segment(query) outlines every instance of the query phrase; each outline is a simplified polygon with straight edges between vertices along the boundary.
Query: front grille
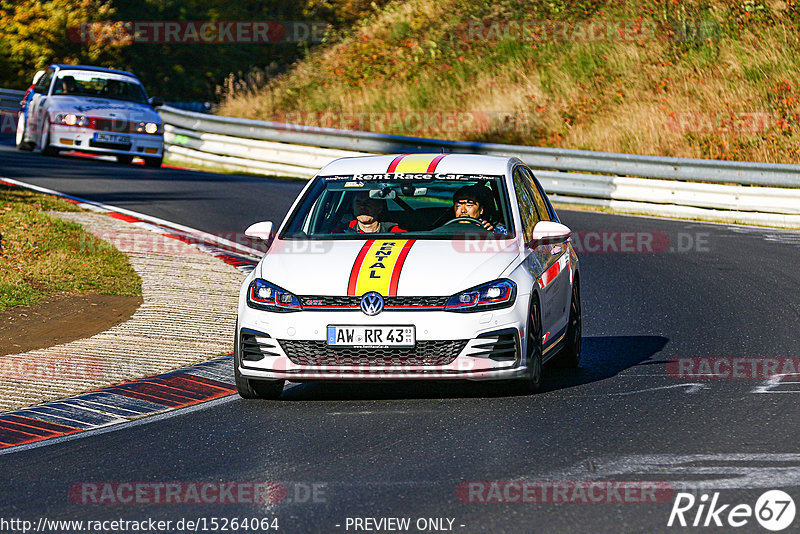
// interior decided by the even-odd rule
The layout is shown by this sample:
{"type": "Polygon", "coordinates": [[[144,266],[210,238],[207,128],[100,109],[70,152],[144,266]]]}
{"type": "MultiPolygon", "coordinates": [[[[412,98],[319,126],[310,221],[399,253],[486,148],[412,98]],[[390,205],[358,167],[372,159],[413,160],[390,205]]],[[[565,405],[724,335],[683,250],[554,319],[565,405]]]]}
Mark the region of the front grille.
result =
{"type": "Polygon", "coordinates": [[[90,120],[91,127],[96,130],[120,133],[131,133],[135,132],[138,125],[138,123],[125,120],[117,119],[91,118],[90,120]]]}
{"type": "Polygon", "coordinates": [[[516,329],[508,329],[500,331],[482,334],[477,338],[486,340],[473,345],[472,349],[478,349],[478,352],[469,353],[470,356],[488,358],[495,361],[514,361],[518,352],[517,333],[516,329]]]}
{"type": "Polygon", "coordinates": [[[267,356],[281,356],[277,350],[277,341],[264,334],[254,334],[243,331],[240,338],[240,347],[242,360],[247,361],[259,361],[267,356]]]}
{"type": "MultiPolygon", "coordinates": [[[[449,297],[411,296],[396,297],[398,296],[389,296],[384,298],[384,310],[390,310],[397,311],[406,309],[413,310],[439,310],[443,309],[449,297]]],[[[356,310],[360,309],[361,296],[301,296],[299,298],[303,310],[312,311],[317,310],[340,309],[351,309],[356,310]]]]}
{"type": "Polygon", "coordinates": [[[324,341],[305,341],[279,340],[280,345],[293,363],[300,365],[340,365],[407,366],[422,366],[447,365],[453,362],[466,345],[467,340],[443,341],[418,341],[415,348],[371,348],[331,347],[324,341]]]}

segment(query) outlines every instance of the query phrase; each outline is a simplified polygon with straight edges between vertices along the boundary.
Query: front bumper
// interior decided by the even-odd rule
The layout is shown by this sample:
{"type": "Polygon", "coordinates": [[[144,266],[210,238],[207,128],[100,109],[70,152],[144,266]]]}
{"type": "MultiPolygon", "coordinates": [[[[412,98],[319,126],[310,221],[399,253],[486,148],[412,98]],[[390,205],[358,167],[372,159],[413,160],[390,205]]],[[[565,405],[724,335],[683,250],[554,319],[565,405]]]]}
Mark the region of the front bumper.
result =
{"type": "Polygon", "coordinates": [[[305,311],[289,313],[276,313],[256,310],[240,304],[235,363],[242,376],[253,379],[284,379],[293,381],[316,380],[435,379],[498,380],[519,378],[525,375],[524,346],[528,295],[518,295],[515,305],[507,309],[473,313],[456,313],[440,311],[406,311],[384,312],[371,318],[358,311],[305,311]],[[346,349],[326,346],[327,325],[355,325],[370,326],[415,326],[417,346],[413,349],[346,349]]]}
{"type": "Polygon", "coordinates": [[[130,138],[130,144],[113,144],[98,142],[94,140],[96,133],[113,133],[75,126],[52,125],[49,142],[51,146],[64,150],[69,149],[100,154],[125,155],[156,158],[163,156],[163,135],[157,135],[134,133],[112,134],[116,135],[123,135],[130,138]]]}

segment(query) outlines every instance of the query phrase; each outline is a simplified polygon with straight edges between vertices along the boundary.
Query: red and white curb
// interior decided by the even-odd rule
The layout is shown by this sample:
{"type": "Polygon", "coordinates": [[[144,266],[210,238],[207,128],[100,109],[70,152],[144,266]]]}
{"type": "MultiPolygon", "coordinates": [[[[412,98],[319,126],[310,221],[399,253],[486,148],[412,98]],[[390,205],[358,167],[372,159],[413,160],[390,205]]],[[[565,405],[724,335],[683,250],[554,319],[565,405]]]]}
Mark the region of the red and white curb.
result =
{"type": "Polygon", "coordinates": [[[0,178],[0,184],[15,187],[19,187],[46,194],[55,196],[88,210],[109,215],[114,218],[172,239],[176,239],[217,257],[245,273],[249,273],[257,264],[264,252],[248,246],[196,229],[137,212],[77,197],[46,188],[7,178],[0,178]]]}
{"type": "Polygon", "coordinates": [[[32,447],[45,441],[108,428],[147,417],[197,405],[205,402],[230,396],[236,392],[232,370],[232,354],[160,375],[100,389],[71,397],[5,413],[0,415],[0,454],[32,447]]]}
{"type": "MultiPolygon", "coordinates": [[[[74,438],[112,430],[121,425],[137,424],[143,417],[156,416],[153,420],[167,416],[175,410],[184,411],[204,402],[221,402],[235,393],[231,354],[155,376],[105,387],[70,397],[0,414],[0,454],[17,451],[74,438]]],[[[87,209],[182,242],[214,256],[244,272],[252,271],[261,255],[259,251],[208,233],[136,212],[84,199],[16,180],[0,178],[0,184],[27,189],[59,197],[87,209]]]]}

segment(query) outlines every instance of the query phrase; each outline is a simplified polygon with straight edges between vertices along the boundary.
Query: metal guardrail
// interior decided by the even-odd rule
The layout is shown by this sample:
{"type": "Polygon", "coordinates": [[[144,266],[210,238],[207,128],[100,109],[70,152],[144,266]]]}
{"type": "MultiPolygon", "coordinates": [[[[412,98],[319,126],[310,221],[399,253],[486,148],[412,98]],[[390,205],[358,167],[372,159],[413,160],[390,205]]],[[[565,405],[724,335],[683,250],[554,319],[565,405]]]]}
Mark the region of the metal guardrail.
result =
{"type": "Polygon", "coordinates": [[[364,153],[264,141],[202,132],[177,127],[166,122],[164,135],[165,145],[168,156],[174,160],[222,168],[226,170],[275,175],[309,178],[327,163],[339,158],[367,154],[364,153]]]}
{"type": "Polygon", "coordinates": [[[0,89],[0,111],[11,111],[15,112],[20,110],[20,102],[25,95],[25,91],[21,91],[5,89],[0,89]]]}
{"type": "Polygon", "coordinates": [[[336,158],[376,153],[449,152],[458,153],[477,153],[519,157],[534,169],[545,190],[557,201],[605,207],[627,212],[800,228],[800,165],[771,164],[646,156],[520,146],[436,140],[205,115],[164,107],[160,111],[165,122],[166,153],[175,160],[252,173],[310,177],[321,167],[336,158]]]}
{"type": "Polygon", "coordinates": [[[533,168],[591,173],[716,183],[786,187],[800,187],[800,165],[758,163],[648,156],[563,149],[430,139],[343,130],[207,115],[183,111],[165,106],[160,109],[162,116],[167,123],[187,130],[260,140],[374,153],[448,152],[457,153],[478,153],[503,156],[517,156],[533,168]]]}
{"type": "Polygon", "coordinates": [[[174,108],[180,109],[185,111],[189,111],[206,114],[210,113],[214,107],[212,103],[208,102],[166,102],[165,105],[174,108]]]}

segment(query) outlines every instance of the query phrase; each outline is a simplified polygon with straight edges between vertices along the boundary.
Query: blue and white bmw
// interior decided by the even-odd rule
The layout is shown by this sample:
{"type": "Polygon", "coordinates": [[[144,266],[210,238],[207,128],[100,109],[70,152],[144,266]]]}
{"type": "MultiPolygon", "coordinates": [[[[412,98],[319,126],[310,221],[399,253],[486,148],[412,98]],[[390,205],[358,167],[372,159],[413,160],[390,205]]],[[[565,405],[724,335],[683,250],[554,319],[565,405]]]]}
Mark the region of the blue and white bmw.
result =
{"type": "Polygon", "coordinates": [[[148,98],[140,81],[132,73],[97,67],[56,64],[36,77],[28,98],[23,101],[17,128],[16,144],[20,150],[37,150],[46,155],[55,155],[62,150],[71,150],[115,156],[120,163],[130,163],[134,157],[141,157],[147,166],[160,168],[163,157],[163,130],[161,118],[154,108],[159,102],[148,98]]]}
{"type": "Polygon", "coordinates": [[[327,165],[307,184],[274,237],[271,222],[256,223],[246,230],[246,236],[269,243],[269,250],[241,287],[235,342],[235,374],[239,393],[245,398],[277,398],[284,387],[284,381],[422,379],[510,380],[523,383],[530,392],[539,388],[544,361],[557,357],[570,366],[579,365],[581,346],[580,277],[578,259],[570,241],[571,232],[559,219],[532,171],[517,158],[451,154],[417,154],[339,159],[327,165]]]}

